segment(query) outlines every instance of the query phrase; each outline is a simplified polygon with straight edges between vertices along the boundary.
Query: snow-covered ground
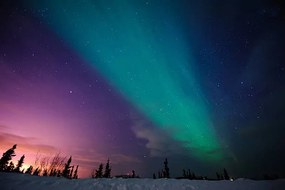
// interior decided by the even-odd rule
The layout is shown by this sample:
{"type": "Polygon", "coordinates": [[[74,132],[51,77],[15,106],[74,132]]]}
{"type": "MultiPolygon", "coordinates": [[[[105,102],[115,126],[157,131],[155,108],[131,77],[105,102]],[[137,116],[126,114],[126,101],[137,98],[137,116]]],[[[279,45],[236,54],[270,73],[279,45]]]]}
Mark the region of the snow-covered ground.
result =
{"type": "Polygon", "coordinates": [[[0,189],[3,190],[92,190],[161,190],[285,190],[285,179],[276,180],[270,181],[256,181],[243,179],[239,179],[234,181],[215,181],[193,180],[160,179],[152,180],[154,179],[83,179],[71,180],[63,178],[51,177],[46,177],[32,176],[24,174],[0,173],[0,189]]]}

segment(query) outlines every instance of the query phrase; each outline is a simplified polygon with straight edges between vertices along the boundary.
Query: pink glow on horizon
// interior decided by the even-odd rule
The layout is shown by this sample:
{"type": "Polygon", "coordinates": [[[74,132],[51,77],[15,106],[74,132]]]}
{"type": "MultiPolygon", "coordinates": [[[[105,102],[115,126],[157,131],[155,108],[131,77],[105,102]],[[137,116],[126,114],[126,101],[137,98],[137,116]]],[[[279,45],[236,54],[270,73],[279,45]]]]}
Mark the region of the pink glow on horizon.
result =
{"type": "MultiPolygon", "coordinates": [[[[80,178],[90,178],[92,169],[97,168],[100,163],[106,163],[106,157],[104,154],[93,152],[95,151],[91,149],[85,150],[85,154],[81,155],[82,151],[79,153],[73,150],[67,151],[62,151],[52,146],[41,144],[35,144],[35,139],[31,138],[28,138],[7,133],[0,133],[0,144],[1,142],[0,152],[1,156],[6,151],[12,147],[17,141],[22,143],[17,143],[17,147],[15,151],[16,156],[12,158],[13,163],[16,165],[21,156],[25,154],[24,164],[21,169],[27,169],[31,164],[35,168],[40,165],[35,163],[36,159],[39,158],[39,160],[46,157],[50,159],[58,153],[60,153],[60,156],[66,158],[65,161],[72,155],[72,165],[79,165],[79,169],[78,174],[80,178]],[[74,154],[68,154],[72,152],[74,154]]],[[[128,156],[121,154],[115,154],[108,157],[112,161],[110,165],[117,165],[123,162],[127,162],[132,163],[139,164],[142,162],[135,157],[128,156]]],[[[121,174],[127,172],[128,168],[123,169],[115,171],[113,167],[113,173],[121,174]]]]}

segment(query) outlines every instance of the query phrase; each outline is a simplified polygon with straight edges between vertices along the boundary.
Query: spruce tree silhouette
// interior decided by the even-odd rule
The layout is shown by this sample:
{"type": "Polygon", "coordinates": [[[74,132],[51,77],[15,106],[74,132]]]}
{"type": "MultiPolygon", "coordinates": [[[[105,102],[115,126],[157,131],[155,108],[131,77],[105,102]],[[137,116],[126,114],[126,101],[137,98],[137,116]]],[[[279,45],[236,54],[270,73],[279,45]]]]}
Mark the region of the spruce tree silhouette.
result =
{"type": "Polygon", "coordinates": [[[56,174],[56,169],[51,169],[48,175],[51,176],[55,176],[56,174]]]}
{"type": "Polygon", "coordinates": [[[132,176],[130,177],[135,178],[136,178],[136,175],[134,170],[132,170],[132,176]]]}
{"type": "Polygon", "coordinates": [[[186,171],[187,170],[183,169],[183,178],[187,178],[188,177],[186,173],[186,171]]]}
{"type": "Polygon", "coordinates": [[[230,178],[226,169],[224,167],[224,178],[225,180],[229,180],[230,178]]]}
{"type": "Polygon", "coordinates": [[[34,172],[33,173],[34,176],[38,176],[40,173],[41,172],[39,168],[36,168],[34,172]]]}
{"type": "Polygon", "coordinates": [[[31,175],[33,171],[33,166],[31,166],[26,170],[25,174],[30,174],[31,175]]]}
{"type": "Polygon", "coordinates": [[[13,162],[11,160],[6,170],[8,172],[13,172],[15,168],[15,166],[13,162]]]}
{"type": "Polygon", "coordinates": [[[8,163],[12,158],[13,157],[15,156],[15,150],[17,145],[15,143],[15,145],[4,153],[3,154],[2,158],[0,160],[0,171],[6,171],[8,166],[8,163]]]}
{"type": "Polygon", "coordinates": [[[18,173],[20,173],[20,169],[22,166],[24,162],[25,155],[23,155],[18,162],[18,163],[14,171],[18,173]]]}
{"type": "Polygon", "coordinates": [[[170,177],[168,165],[168,162],[167,157],[164,162],[164,166],[163,177],[165,178],[169,178],[170,177]]]}
{"type": "Polygon", "coordinates": [[[190,169],[189,168],[186,174],[188,177],[188,179],[193,179],[192,173],[190,169]]]}
{"type": "Polygon", "coordinates": [[[111,173],[110,162],[108,158],[105,168],[105,171],[103,177],[106,178],[110,178],[111,177],[111,173]]]}
{"type": "Polygon", "coordinates": [[[216,171],[217,180],[221,180],[221,177],[219,173],[217,172],[216,171]]]}
{"type": "Polygon", "coordinates": [[[188,179],[193,179],[193,177],[195,174],[190,171],[192,170],[188,169],[187,172],[184,168],[183,171],[183,178],[188,179]]]}
{"type": "Polygon", "coordinates": [[[74,166],[71,166],[71,170],[68,177],[70,179],[72,179],[73,176],[74,166]]]}
{"type": "Polygon", "coordinates": [[[79,167],[77,164],[75,171],[74,172],[73,179],[78,179],[78,173],[77,175],[78,171],[78,167],[79,167]]]}
{"type": "Polygon", "coordinates": [[[43,175],[44,176],[48,176],[48,171],[49,170],[45,169],[44,168],[42,176],[43,175]]]}
{"type": "Polygon", "coordinates": [[[95,178],[102,178],[103,176],[103,166],[102,162],[99,166],[98,170],[96,170],[95,178]]]}
{"type": "Polygon", "coordinates": [[[191,176],[189,177],[192,179],[197,179],[196,175],[193,171],[191,175],[190,173],[191,176]]]}
{"type": "Polygon", "coordinates": [[[62,173],[62,176],[66,178],[69,178],[70,174],[70,170],[71,166],[70,166],[72,158],[71,155],[70,157],[65,165],[65,167],[62,173]]]}

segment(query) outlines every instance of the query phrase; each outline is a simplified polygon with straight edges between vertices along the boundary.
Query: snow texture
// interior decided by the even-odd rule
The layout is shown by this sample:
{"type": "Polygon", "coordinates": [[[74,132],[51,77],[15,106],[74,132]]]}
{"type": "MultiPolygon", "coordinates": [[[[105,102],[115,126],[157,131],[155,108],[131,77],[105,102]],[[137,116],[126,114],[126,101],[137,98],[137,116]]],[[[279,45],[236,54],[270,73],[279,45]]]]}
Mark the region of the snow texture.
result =
{"type": "Polygon", "coordinates": [[[285,179],[274,180],[270,181],[257,181],[244,179],[240,179],[233,181],[217,181],[195,180],[190,180],[182,179],[184,180],[168,179],[155,179],[157,180],[149,179],[83,179],[71,180],[63,178],[51,177],[45,177],[33,176],[22,174],[0,173],[0,190],[285,190],[285,179]]]}

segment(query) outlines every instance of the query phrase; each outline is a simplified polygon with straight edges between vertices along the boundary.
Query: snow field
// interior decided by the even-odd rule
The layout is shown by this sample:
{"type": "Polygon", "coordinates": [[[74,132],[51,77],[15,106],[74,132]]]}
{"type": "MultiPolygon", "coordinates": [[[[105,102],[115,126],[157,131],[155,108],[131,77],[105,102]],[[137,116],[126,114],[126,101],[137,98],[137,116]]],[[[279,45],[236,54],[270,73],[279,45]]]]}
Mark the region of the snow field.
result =
{"type": "Polygon", "coordinates": [[[270,181],[257,181],[245,179],[240,179],[233,181],[217,181],[195,180],[179,179],[181,180],[173,179],[122,179],[118,178],[110,179],[82,179],[72,180],[63,178],[51,177],[47,177],[33,176],[22,174],[4,173],[0,173],[0,190],[285,190],[285,179],[282,179],[270,181]]]}

